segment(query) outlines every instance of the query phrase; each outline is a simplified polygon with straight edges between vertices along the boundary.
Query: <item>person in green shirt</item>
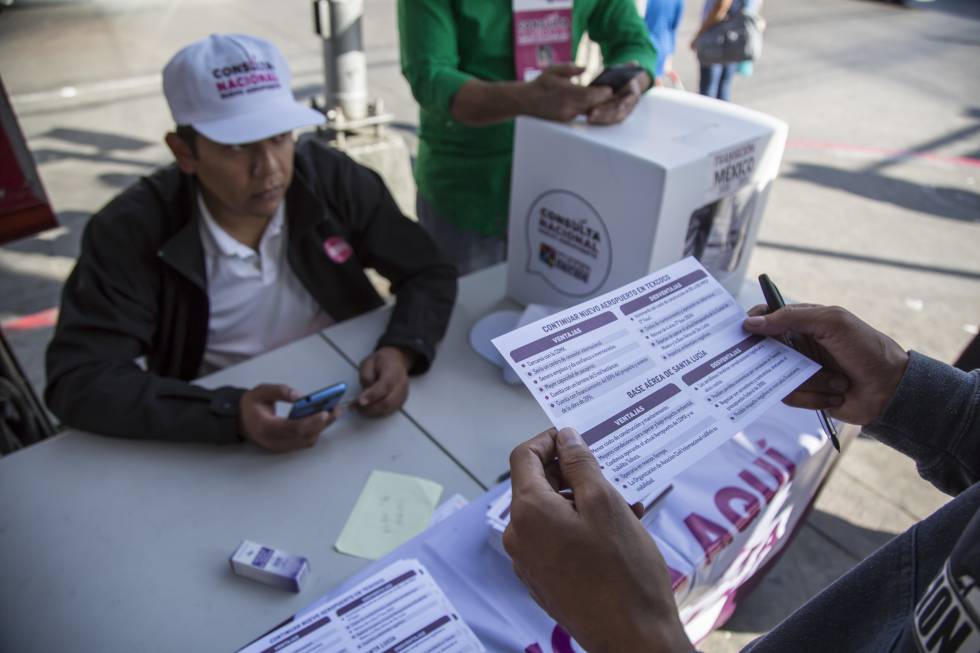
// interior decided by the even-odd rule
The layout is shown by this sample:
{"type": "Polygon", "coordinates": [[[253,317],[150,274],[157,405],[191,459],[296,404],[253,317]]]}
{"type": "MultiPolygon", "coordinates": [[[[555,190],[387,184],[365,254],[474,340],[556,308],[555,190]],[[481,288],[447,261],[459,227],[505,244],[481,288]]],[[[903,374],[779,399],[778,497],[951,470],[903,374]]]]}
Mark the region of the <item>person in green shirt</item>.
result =
{"type": "Polygon", "coordinates": [[[610,88],[581,86],[570,79],[584,71],[568,62],[550,66],[532,81],[515,81],[511,0],[397,0],[402,70],[420,107],[419,146],[415,172],[418,189],[417,209],[420,221],[462,275],[506,259],[506,237],[514,127],[513,119],[520,114],[564,122],[584,113],[592,124],[614,124],[624,120],[651,84],[658,58],[633,0],[575,0],[572,11],[572,59],[584,32],[600,45],[606,66],[634,61],[646,69],[616,94],[610,88]]]}

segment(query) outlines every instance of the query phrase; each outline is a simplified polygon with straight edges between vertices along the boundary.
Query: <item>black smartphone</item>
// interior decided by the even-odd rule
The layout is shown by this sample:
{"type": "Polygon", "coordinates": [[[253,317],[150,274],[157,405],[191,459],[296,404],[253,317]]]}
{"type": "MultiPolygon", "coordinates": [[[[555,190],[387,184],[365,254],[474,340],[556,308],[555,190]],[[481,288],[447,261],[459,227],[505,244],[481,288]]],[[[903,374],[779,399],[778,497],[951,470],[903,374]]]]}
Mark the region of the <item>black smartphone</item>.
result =
{"type": "Polygon", "coordinates": [[[290,419],[299,419],[323,411],[331,411],[336,407],[347,390],[347,383],[337,383],[310,394],[296,401],[293,405],[288,417],[290,419]]]}
{"type": "Polygon", "coordinates": [[[635,64],[623,64],[609,67],[603,70],[588,86],[610,86],[614,92],[618,92],[632,79],[645,70],[643,67],[635,64]]]}

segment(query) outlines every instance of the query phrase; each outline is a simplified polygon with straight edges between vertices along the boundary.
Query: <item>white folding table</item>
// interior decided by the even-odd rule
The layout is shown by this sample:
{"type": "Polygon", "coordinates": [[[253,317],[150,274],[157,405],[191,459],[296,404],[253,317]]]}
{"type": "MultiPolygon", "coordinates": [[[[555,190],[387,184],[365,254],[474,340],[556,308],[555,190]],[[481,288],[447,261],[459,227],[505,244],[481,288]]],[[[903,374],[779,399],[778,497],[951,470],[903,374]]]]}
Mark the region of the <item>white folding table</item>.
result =
{"type": "MultiPolygon", "coordinates": [[[[220,446],[113,439],[71,430],[0,460],[0,494],[5,498],[0,513],[0,651],[232,651],[247,643],[362,568],[368,561],[335,553],[333,546],[370,472],[375,468],[421,476],[443,484],[445,497],[457,492],[472,500],[482,489],[400,412],[379,420],[350,415],[326,430],[314,448],[287,454],[270,454],[249,444],[220,446]],[[232,575],[227,558],[244,538],[309,557],[312,571],[302,594],[292,594],[232,575]]],[[[341,380],[356,385],[356,370],[317,334],[201,380],[203,386],[235,385],[249,387],[261,382],[288,383],[304,393],[341,380]]]]}

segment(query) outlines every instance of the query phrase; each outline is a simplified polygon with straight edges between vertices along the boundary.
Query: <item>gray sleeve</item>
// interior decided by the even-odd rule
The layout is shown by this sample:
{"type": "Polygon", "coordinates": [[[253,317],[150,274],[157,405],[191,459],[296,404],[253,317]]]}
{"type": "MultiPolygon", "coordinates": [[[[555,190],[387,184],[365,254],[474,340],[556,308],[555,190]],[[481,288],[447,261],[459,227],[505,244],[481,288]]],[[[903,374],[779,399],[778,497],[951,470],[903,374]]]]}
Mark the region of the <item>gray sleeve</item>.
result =
{"type": "Polygon", "coordinates": [[[947,494],[955,495],[980,480],[980,369],[967,373],[910,350],[908,368],[898,387],[895,395],[881,418],[864,429],[869,435],[914,459],[920,476],[947,494]]]}

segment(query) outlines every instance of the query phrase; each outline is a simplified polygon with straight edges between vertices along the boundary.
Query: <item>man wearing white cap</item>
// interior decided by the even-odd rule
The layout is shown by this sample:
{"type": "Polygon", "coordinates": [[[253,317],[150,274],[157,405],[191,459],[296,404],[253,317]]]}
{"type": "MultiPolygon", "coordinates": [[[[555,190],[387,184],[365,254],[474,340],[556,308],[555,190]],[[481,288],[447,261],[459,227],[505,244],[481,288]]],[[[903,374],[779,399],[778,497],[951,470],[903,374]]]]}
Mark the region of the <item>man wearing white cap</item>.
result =
{"type": "Polygon", "coordinates": [[[275,416],[274,402],[296,400],[298,394],[288,386],[261,384],[249,389],[227,387],[209,391],[189,380],[243,360],[384,304],[363,271],[372,267],[390,280],[397,302],[387,329],[360,368],[362,389],[354,404],[362,413],[376,417],[398,410],[407,396],[407,375],[425,372],[444,333],[456,294],[455,273],[419,226],[401,214],[379,176],[313,139],[294,144],[292,130],[323,123],[323,115],[294,101],[288,67],[275,45],[246,35],[212,35],[180,50],[163,69],[163,86],[177,129],[165,138],[177,162],[137,182],[92,217],[85,230],[80,257],[64,288],[59,322],[47,355],[47,406],[69,426],[115,436],[224,443],[246,439],[273,451],[311,446],[337,413],[323,413],[293,421],[275,416]]]}

